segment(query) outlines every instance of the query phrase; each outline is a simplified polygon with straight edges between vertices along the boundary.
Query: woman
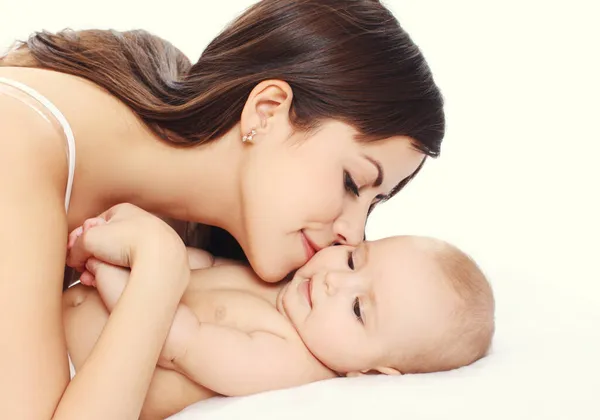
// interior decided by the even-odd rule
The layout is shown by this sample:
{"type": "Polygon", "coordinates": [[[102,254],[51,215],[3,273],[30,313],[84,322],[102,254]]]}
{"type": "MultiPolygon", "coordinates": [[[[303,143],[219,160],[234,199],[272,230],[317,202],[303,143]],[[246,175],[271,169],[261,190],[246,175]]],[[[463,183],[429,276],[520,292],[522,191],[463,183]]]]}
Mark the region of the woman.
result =
{"type": "MultiPolygon", "coordinates": [[[[188,273],[167,273],[160,270],[165,259],[182,258],[178,239],[168,233],[140,248],[130,246],[124,237],[123,264],[131,265],[136,287],[130,287],[121,306],[112,315],[92,355],[70,384],[59,306],[68,231],[117,203],[128,202],[163,217],[218,227],[232,234],[255,271],[264,281],[276,282],[306,262],[318,249],[337,243],[357,244],[363,237],[366,217],[372,206],[396,194],[418,171],[427,156],[438,156],[444,129],[442,99],[423,56],[387,9],[374,0],[265,0],[252,7],[215,38],[194,66],[169,43],[141,31],[126,32],[92,31],[35,34],[0,60],[0,203],[0,329],[9,340],[0,347],[1,418],[136,418],[177,304],[186,285],[188,273]],[[113,346],[130,346],[131,358],[113,358],[113,346]],[[151,261],[155,269],[134,275],[136,260],[151,261]]],[[[130,206],[113,207],[113,217],[129,217],[130,206]]],[[[142,217],[141,227],[159,222],[142,217]]]]}

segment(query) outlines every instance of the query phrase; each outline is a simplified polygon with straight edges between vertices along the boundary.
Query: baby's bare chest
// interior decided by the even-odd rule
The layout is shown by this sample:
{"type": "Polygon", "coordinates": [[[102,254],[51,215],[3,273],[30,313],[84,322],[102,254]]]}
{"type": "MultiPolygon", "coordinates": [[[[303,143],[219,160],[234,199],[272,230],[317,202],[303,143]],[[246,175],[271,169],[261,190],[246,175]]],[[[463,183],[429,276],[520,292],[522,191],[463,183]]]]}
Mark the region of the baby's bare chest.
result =
{"type": "Polygon", "coordinates": [[[286,318],[278,312],[274,304],[277,288],[271,286],[256,284],[252,278],[248,278],[248,274],[241,270],[231,269],[224,269],[213,273],[210,278],[192,278],[191,284],[181,300],[189,306],[201,322],[217,324],[249,332],[259,330],[268,331],[276,334],[290,337],[297,336],[296,331],[286,318]]]}

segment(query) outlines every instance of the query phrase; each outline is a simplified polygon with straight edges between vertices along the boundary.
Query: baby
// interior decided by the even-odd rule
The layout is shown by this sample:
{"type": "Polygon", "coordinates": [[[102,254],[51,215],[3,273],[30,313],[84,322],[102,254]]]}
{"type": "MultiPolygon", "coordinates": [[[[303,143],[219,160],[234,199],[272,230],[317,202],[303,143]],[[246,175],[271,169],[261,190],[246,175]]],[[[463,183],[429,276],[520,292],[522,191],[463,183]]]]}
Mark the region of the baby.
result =
{"type": "MultiPolygon", "coordinates": [[[[391,375],[449,370],[470,364],[487,354],[494,331],[494,302],[491,289],[482,272],[471,259],[455,247],[439,240],[423,237],[401,236],[363,243],[357,247],[338,246],[322,249],[286,283],[270,284],[263,282],[245,265],[216,260],[202,250],[190,250],[191,279],[174,319],[145,402],[141,418],[165,418],[200,400],[216,395],[237,396],[290,387],[335,377],[378,373],[391,375]]],[[[70,288],[64,295],[63,312],[69,354],[76,369],[85,362],[126,285],[130,271],[95,261],[89,264],[81,282],[96,288],[79,285],[70,288]]]]}

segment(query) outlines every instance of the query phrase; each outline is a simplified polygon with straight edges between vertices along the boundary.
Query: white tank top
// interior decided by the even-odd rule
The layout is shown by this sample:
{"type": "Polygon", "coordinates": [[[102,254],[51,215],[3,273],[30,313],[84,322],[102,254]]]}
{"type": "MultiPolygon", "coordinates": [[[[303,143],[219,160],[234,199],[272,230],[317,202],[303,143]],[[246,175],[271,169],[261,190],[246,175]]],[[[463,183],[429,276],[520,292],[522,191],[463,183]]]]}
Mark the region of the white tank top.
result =
{"type": "Polygon", "coordinates": [[[0,83],[11,86],[25,93],[40,103],[51,113],[61,126],[65,135],[67,148],[66,149],[68,165],[68,177],[65,198],[65,211],[68,211],[72,190],[74,175],[76,154],[75,149],[75,141],[73,132],[67,120],[57,107],[45,97],[35,90],[24,84],[7,78],[0,77],[0,83]]]}

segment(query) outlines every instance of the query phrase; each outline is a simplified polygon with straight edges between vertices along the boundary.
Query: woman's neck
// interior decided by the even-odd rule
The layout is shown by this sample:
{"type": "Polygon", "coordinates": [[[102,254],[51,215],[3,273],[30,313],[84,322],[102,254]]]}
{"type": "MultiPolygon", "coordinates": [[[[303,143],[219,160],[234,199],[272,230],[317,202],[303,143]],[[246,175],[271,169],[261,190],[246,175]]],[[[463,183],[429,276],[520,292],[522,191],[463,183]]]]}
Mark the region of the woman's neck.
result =
{"type": "Polygon", "coordinates": [[[78,159],[81,169],[76,173],[73,204],[74,218],[78,220],[77,213],[87,217],[122,202],[129,202],[160,216],[217,226],[230,231],[241,228],[235,224],[241,220],[240,208],[239,171],[243,145],[236,134],[239,130],[236,126],[221,138],[205,145],[190,147],[177,147],[160,140],[143,127],[139,133],[126,139],[104,139],[101,143],[78,145],[78,159]]]}

